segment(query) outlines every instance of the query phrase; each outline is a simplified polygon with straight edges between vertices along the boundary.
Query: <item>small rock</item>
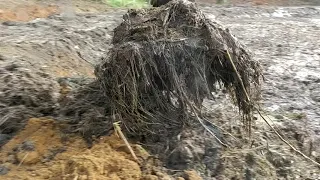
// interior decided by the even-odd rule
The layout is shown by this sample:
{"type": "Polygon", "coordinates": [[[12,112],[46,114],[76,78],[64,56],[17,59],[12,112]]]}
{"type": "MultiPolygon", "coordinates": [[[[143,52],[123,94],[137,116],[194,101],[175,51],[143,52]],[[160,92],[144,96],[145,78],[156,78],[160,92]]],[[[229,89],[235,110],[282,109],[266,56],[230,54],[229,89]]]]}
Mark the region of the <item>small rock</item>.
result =
{"type": "Polygon", "coordinates": [[[64,147],[59,147],[61,148],[51,149],[50,152],[44,155],[42,160],[40,160],[44,163],[51,161],[56,155],[65,151],[66,151],[66,148],[64,147]]]}
{"type": "Polygon", "coordinates": [[[34,143],[31,141],[24,141],[22,144],[21,148],[23,149],[21,150],[30,151],[34,151],[35,147],[34,143]]]}
{"type": "Polygon", "coordinates": [[[7,167],[3,165],[0,165],[0,175],[6,175],[8,173],[10,169],[7,167]]]}
{"type": "Polygon", "coordinates": [[[2,23],[2,25],[9,26],[16,26],[20,24],[17,22],[10,21],[6,21],[2,23]]]}
{"type": "Polygon", "coordinates": [[[275,115],[274,117],[277,119],[283,119],[285,118],[281,115],[275,115]]]}
{"type": "Polygon", "coordinates": [[[193,154],[189,147],[188,148],[185,144],[181,144],[171,153],[168,159],[169,160],[168,163],[169,166],[176,169],[184,169],[188,168],[190,162],[193,162],[194,158],[193,154]]]}
{"type": "Polygon", "coordinates": [[[34,164],[40,161],[40,157],[38,153],[39,152],[33,151],[31,152],[24,153],[26,152],[21,152],[17,154],[17,158],[19,162],[22,162],[22,164],[34,164]]]}
{"type": "Polygon", "coordinates": [[[5,67],[6,70],[11,72],[17,70],[17,68],[20,66],[16,64],[11,64],[5,67]]]}

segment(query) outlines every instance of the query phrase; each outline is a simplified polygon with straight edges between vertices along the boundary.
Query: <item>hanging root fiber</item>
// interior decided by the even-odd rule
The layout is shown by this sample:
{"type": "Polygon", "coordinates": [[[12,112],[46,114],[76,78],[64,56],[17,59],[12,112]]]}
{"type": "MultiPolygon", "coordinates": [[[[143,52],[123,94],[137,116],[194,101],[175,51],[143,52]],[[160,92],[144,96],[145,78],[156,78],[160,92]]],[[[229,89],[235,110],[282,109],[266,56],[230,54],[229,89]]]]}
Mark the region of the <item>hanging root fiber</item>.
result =
{"type": "Polygon", "coordinates": [[[96,69],[96,76],[106,96],[110,97],[110,105],[116,121],[121,120],[128,132],[135,135],[158,134],[167,134],[171,129],[180,128],[191,123],[193,118],[188,118],[196,113],[200,118],[202,102],[206,98],[211,98],[213,92],[218,91],[217,86],[226,89],[241,112],[245,124],[250,130],[254,98],[259,93],[261,72],[258,62],[252,60],[250,55],[244,47],[226,30],[216,23],[208,20],[195,4],[187,1],[173,1],[158,8],[130,10],[123,17],[123,22],[114,30],[113,47],[110,51],[108,56],[96,69]]]}

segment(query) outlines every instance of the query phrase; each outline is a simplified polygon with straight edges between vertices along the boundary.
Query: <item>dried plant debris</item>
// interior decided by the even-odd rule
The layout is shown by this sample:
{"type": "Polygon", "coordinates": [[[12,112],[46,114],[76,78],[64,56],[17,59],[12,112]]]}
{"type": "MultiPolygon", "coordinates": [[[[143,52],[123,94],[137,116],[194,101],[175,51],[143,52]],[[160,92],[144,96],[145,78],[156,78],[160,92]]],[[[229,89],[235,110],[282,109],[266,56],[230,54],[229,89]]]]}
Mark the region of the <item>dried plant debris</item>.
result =
{"type": "Polygon", "coordinates": [[[136,135],[147,134],[159,134],[167,133],[171,129],[178,128],[190,123],[190,110],[199,116],[202,103],[205,98],[211,98],[211,93],[217,91],[217,87],[222,87],[227,90],[243,115],[246,125],[250,127],[251,115],[253,110],[251,97],[259,94],[261,71],[259,63],[253,60],[245,48],[228,30],[224,29],[218,24],[207,19],[194,3],[186,1],[173,1],[158,8],[130,10],[123,17],[123,22],[114,30],[113,45],[108,55],[96,69],[96,75],[105,94],[109,97],[111,110],[115,115],[116,119],[122,121],[129,132],[136,135]],[[241,80],[251,99],[249,103],[241,84],[241,80]],[[241,78],[240,81],[231,62],[233,62],[241,78]],[[229,51],[232,61],[228,56],[229,51]]]}

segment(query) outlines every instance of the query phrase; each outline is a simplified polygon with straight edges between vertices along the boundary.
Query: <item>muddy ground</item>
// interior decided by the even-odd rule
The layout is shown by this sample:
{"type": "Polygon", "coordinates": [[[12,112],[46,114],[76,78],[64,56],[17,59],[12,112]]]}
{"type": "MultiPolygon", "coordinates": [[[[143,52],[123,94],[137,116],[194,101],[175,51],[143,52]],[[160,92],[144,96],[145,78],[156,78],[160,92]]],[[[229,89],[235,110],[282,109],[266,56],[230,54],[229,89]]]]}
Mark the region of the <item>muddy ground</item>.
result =
{"type": "MultiPolygon", "coordinates": [[[[63,116],[59,113],[70,91],[75,91],[83,81],[90,82],[94,77],[93,68],[109,50],[113,30],[121,21],[122,15],[127,11],[123,9],[111,9],[104,5],[86,1],[75,1],[68,3],[55,2],[31,4],[27,7],[24,1],[15,1],[11,4],[0,1],[1,7],[6,7],[0,10],[0,124],[1,130],[0,142],[2,146],[23,127],[29,118],[49,116],[57,121],[63,121],[78,114],[63,116]]],[[[262,63],[266,80],[263,85],[261,105],[265,116],[290,142],[307,155],[320,162],[320,6],[301,6],[305,3],[295,1],[295,7],[257,6],[248,6],[243,3],[239,6],[219,5],[199,5],[200,9],[211,19],[230,29],[252,52],[255,58],[262,63]]],[[[183,175],[179,172],[194,169],[204,179],[320,179],[320,169],[294,152],[276,136],[257,114],[253,136],[250,140],[240,127],[239,116],[226,95],[216,94],[217,100],[206,102],[207,113],[211,121],[229,133],[214,128],[218,135],[232,146],[228,149],[224,148],[202,129],[196,126],[193,130],[189,128],[174,137],[165,137],[157,143],[143,142],[142,146],[154,155],[159,156],[168,176],[148,172],[145,176],[126,176],[125,179],[134,179],[145,178],[148,174],[157,179],[185,177],[187,179],[192,176],[183,175]],[[234,138],[227,134],[232,133],[234,138]]],[[[35,168],[48,162],[38,161],[30,164],[20,163],[24,157],[19,157],[17,161],[7,161],[7,155],[13,149],[13,143],[21,144],[25,141],[10,141],[1,151],[2,162],[0,174],[6,174],[7,179],[22,178],[12,176],[16,171],[16,166],[23,167],[21,171],[28,171],[28,166],[34,170],[26,175],[43,180],[44,176],[34,176],[35,168]]],[[[77,163],[76,167],[87,168],[84,178],[89,178],[100,170],[77,163]]],[[[71,161],[63,151],[52,163],[71,161]]],[[[74,178],[75,169],[68,173],[60,173],[59,177],[74,178]]],[[[57,170],[50,170],[46,177],[53,179],[57,170]]],[[[96,178],[115,179],[109,174],[105,176],[93,176],[96,178]]],[[[99,160],[99,154],[91,154],[97,162],[107,163],[99,160]]],[[[86,149],[81,145],[68,148],[86,149]]],[[[123,156],[130,160],[129,154],[123,156]]],[[[30,139],[37,141],[31,134],[30,139]]],[[[101,142],[97,140],[98,148],[101,142]]],[[[73,155],[81,153],[77,151],[73,155]]],[[[69,147],[67,142],[64,146],[69,147]]]]}

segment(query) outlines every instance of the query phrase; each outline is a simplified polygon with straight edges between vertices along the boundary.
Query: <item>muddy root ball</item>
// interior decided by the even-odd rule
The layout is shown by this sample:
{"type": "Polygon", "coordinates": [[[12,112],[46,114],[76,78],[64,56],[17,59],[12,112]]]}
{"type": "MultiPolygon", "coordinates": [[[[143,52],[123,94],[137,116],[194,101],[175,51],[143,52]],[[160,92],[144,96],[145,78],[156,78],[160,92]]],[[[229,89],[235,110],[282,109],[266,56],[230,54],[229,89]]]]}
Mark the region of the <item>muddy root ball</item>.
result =
{"type": "Polygon", "coordinates": [[[116,119],[122,121],[127,131],[135,135],[148,134],[164,134],[173,129],[178,129],[192,121],[192,117],[195,113],[199,116],[204,98],[211,98],[211,93],[216,91],[217,84],[222,86],[231,96],[243,115],[245,124],[250,127],[251,117],[253,109],[251,105],[252,97],[260,87],[259,81],[261,73],[259,63],[251,59],[250,55],[243,45],[238,42],[236,38],[221,26],[205,17],[195,4],[189,1],[172,1],[158,8],[130,10],[123,17],[124,21],[114,30],[113,45],[107,57],[96,69],[96,75],[105,94],[109,96],[111,111],[116,114],[116,119]],[[250,96],[251,102],[248,101],[247,95],[250,96]]]}

